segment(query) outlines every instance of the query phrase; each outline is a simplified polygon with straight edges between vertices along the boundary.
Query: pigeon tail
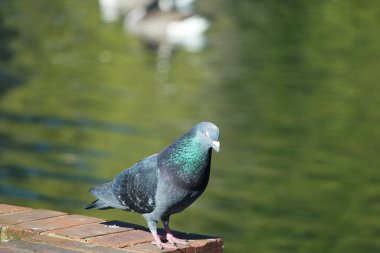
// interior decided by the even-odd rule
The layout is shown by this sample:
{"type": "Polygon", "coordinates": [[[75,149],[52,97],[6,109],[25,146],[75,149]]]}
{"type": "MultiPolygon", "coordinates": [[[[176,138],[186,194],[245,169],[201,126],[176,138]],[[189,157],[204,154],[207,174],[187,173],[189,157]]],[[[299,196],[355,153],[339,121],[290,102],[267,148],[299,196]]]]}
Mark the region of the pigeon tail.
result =
{"type": "Polygon", "coordinates": [[[94,201],[85,207],[85,209],[93,209],[93,208],[101,210],[111,209],[114,207],[111,207],[105,203],[98,199],[94,201]]]}
{"type": "Polygon", "coordinates": [[[93,187],[89,190],[91,194],[95,196],[97,199],[87,206],[86,205],[85,209],[89,209],[96,208],[102,210],[113,208],[126,209],[126,207],[120,204],[113,192],[112,189],[112,182],[109,182],[93,187]]]}

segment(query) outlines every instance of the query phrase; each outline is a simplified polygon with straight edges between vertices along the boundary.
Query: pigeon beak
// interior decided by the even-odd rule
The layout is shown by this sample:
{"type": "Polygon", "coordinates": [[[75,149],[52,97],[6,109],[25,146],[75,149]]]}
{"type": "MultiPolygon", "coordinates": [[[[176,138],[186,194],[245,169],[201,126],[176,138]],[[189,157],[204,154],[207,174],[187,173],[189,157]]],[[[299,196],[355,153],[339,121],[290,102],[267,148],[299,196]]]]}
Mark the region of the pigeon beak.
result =
{"type": "Polygon", "coordinates": [[[212,141],[212,146],[217,153],[219,153],[220,149],[220,142],[218,141],[212,141]]]}

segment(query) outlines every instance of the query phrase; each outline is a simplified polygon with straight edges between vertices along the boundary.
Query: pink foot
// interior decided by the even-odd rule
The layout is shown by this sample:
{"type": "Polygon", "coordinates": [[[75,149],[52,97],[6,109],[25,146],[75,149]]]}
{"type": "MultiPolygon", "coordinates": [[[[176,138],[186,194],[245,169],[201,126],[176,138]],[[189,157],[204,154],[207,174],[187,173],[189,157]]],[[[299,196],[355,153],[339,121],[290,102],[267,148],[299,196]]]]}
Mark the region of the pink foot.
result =
{"type": "Polygon", "coordinates": [[[167,249],[176,249],[178,248],[174,245],[170,243],[163,243],[160,238],[159,238],[157,234],[153,234],[154,240],[156,241],[152,242],[152,243],[156,245],[160,250],[161,248],[161,250],[166,248],[167,249]]]}
{"type": "Polygon", "coordinates": [[[171,243],[174,244],[189,245],[189,242],[186,240],[179,239],[175,237],[170,233],[167,233],[166,238],[170,244],[171,243]]]}

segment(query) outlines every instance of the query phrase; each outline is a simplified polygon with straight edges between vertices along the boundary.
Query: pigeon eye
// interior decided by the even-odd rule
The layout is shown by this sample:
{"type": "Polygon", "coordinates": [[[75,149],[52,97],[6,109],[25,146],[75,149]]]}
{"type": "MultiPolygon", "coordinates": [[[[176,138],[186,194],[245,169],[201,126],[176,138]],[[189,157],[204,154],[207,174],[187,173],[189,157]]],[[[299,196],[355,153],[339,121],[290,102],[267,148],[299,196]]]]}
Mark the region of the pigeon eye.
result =
{"type": "Polygon", "coordinates": [[[204,134],[208,139],[209,135],[208,131],[205,131],[204,134]]]}

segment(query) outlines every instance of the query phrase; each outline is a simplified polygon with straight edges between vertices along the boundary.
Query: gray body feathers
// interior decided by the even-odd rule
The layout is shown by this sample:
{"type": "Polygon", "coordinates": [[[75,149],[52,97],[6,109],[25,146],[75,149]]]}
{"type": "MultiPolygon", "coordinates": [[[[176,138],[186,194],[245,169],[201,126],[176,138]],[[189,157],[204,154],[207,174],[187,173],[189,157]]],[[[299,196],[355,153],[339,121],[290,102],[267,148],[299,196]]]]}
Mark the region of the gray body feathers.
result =
{"type": "Polygon", "coordinates": [[[102,209],[115,208],[142,213],[151,212],[155,205],[155,194],[157,186],[157,168],[156,155],[153,155],[140,161],[129,169],[125,170],[117,175],[112,182],[110,182],[96,186],[90,189],[91,194],[99,198],[85,208],[87,209],[95,208],[102,209]]]}

